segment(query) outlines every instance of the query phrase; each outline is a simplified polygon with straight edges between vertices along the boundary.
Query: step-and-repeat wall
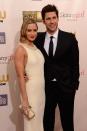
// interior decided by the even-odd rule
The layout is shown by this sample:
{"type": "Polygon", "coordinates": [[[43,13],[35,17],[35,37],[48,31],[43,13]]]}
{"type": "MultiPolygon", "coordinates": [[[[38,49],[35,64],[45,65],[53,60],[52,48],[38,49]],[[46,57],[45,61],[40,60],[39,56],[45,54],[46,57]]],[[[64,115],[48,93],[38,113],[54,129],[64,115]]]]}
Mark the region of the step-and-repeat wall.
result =
{"type": "MultiPolygon", "coordinates": [[[[23,19],[25,19],[28,17],[32,17],[37,20],[39,28],[39,31],[44,31],[45,27],[41,21],[41,17],[40,12],[43,6],[47,4],[54,4],[58,7],[59,11],[59,28],[65,31],[71,32],[75,33],[78,42],[80,54],[80,84],[79,89],[76,94],[75,103],[74,119],[75,131],[87,131],[87,101],[86,103],[87,97],[87,0],[0,0],[0,131],[23,131],[23,121],[21,113],[19,111],[18,106],[20,102],[19,95],[18,86],[16,76],[16,74],[13,61],[11,57],[18,42],[19,38],[19,33],[20,29],[23,19]]],[[[57,109],[56,114],[55,131],[62,131],[61,125],[58,108],[57,109]]]]}

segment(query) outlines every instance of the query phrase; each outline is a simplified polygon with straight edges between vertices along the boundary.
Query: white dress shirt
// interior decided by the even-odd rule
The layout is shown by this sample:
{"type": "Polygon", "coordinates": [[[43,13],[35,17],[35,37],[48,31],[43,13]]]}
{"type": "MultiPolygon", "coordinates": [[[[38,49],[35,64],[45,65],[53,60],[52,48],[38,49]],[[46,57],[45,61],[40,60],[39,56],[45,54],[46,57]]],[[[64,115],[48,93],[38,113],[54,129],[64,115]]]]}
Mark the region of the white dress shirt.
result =
{"type": "Polygon", "coordinates": [[[58,37],[58,30],[59,32],[58,28],[57,31],[52,35],[47,32],[45,38],[44,48],[48,55],[50,54],[48,54],[49,50],[49,46],[50,40],[50,36],[53,36],[53,40],[52,38],[53,42],[53,55],[54,55],[56,50],[58,37]]]}
{"type": "MultiPolygon", "coordinates": [[[[44,48],[48,55],[50,54],[48,54],[49,50],[50,38],[52,36],[53,36],[53,40],[52,38],[53,42],[53,55],[54,55],[56,50],[58,38],[58,34],[59,30],[58,28],[57,31],[52,35],[47,32],[45,38],[44,48]]],[[[55,77],[52,81],[56,81],[55,77]]]]}

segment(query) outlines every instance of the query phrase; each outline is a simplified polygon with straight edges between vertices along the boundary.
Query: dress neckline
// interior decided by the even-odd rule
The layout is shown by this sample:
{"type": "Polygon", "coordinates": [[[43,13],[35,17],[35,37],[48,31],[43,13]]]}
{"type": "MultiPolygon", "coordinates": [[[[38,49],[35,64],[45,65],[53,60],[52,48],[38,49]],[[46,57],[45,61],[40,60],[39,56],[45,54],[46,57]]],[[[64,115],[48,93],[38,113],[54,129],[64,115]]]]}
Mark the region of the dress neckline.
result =
{"type": "Polygon", "coordinates": [[[22,44],[22,45],[26,46],[26,47],[31,49],[36,50],[37,48],[34,44],[30,45],[26,43],[22,44]]]}

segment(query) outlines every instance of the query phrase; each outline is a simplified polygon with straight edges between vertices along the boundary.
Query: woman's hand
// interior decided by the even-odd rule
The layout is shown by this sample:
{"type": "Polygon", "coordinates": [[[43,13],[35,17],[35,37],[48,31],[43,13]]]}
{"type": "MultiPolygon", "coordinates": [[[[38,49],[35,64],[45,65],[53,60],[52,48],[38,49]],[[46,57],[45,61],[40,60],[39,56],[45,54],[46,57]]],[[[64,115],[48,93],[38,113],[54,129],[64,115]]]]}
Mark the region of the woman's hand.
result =
{"type": "Polygon", "coordinates": [[[23,110],[26,111],[27,110],[29,106],[29,102],[27,101],[23,101],[22,104],[23,110]]]}

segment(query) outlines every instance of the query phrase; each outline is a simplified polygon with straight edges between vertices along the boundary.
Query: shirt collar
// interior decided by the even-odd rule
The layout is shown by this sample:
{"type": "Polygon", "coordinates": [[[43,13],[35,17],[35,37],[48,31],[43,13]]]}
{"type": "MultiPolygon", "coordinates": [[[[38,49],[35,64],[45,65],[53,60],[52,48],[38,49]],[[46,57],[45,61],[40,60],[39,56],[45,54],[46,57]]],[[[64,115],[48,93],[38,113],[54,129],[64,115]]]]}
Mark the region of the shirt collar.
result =
{"type": "Polygon", "coordinates": [[[57,39],[59,31],[59,29],[57,29],[55,33],[52,35],[47,32],[46,34],[47,38],[51,38],[49,37],[52,36],[57,39]]]}

